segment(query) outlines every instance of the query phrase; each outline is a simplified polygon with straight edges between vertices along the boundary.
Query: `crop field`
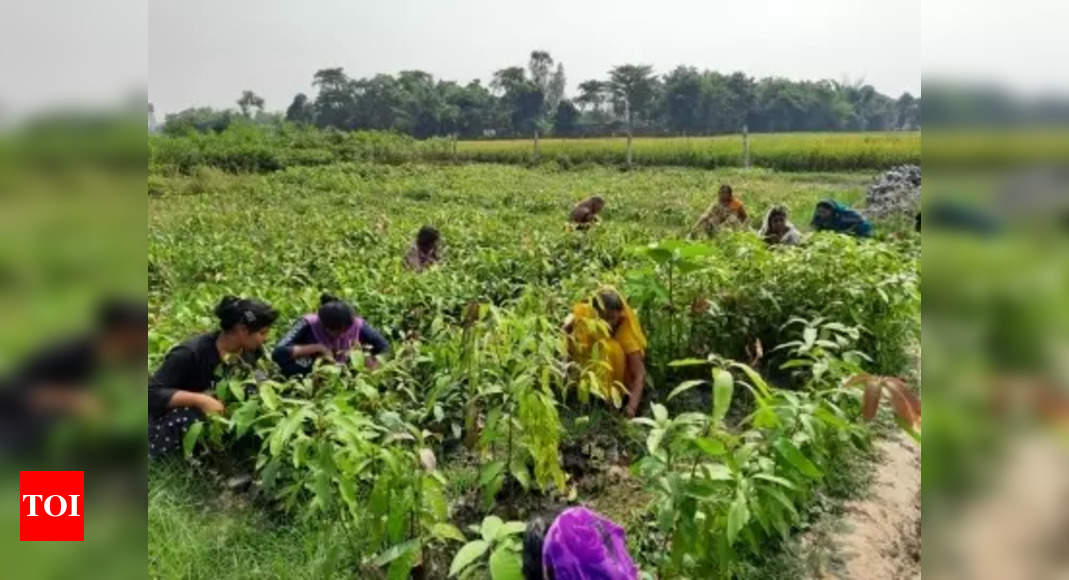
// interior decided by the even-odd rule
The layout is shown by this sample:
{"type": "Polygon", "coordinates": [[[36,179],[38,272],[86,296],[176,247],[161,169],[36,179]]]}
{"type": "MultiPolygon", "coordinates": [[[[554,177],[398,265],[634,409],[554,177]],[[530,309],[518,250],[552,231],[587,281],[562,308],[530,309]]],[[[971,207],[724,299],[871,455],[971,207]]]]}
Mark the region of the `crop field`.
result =
{"type": "MultiPolygon", "coordinates": [[[[150,137],[150,163],[155,169],[188,172],[204,164],[229,171],[263,172],[292,167],[327,165],[340,162],[480,162],[528,165],[545,162],[567,169],[577,165],[594,164],[619,167],[626,165],[626,138],[546,139],[539,140],[539,157],[535,160],[532,140],[453,141],[441,138],[418,140],[392,133],[323,131],[286,124],[268,128],[237,123],[216,136],[193,133],[180,137],[150,137]]],[[[754,134],[749,137],[751,166],[793,172],[848,171],[874,171],[902,164],[920,164],[921,140],[919,132],[872,132],[864,133],[804,133],[754,134]]],[[[744,166],[743,141],[741,134],[712,137],[662,137],[633,139],[633,164],[639,166],[669,166],[711,169],[744,166]]]]}
{"type": "Polygon", "coordinates": [[[616,142],[544,140],[541,151],[558,162],[525,167],[518,162],[529,142],[460,142],[458,157],[495,163],[430,163],[415,159],[336,154],[345,148],[291,135],[284,149],[268,135],[248,134],[153,139],[149,181],[148,250],[150,370],[179,340],[214,328],[213,306],[225,293],[260,298],[281,311],[267,347],[299,316],[316,309],[321,291],[345,298],[392,343],[379,368],[321,366],[305,380],[283,380],[268,360],[255,376],[229,371],[217,385],[228,412],[189,431],[182,455],[149,465],[149,575],[153,577],[290,578],[517,578],[524,521],[550,509],[583,503],[625,527],[631,552],[646,578],[793,578],[801,573],[785,547],[839,498],[859,493],[873,437],[893,423],[883,408],[876,424],[863,420],[862,389],[846,380],[861,373],[906,376],[920,332],[920,236],[877,222],[873,241],[814,233],[801,248],[769,248],[752,233],[723,234],[713,239],[687,239],[687,229],[714,198],[717,185],[729,182],[750,211],[753,229],[771,204],[784,204],[804,232],[816,200],[829,197],[856,204],[872,174],[830,171],[917,162],[920,135],[754,136],[754,163],[792,170],[726,168],[734,143],[723,139],[636,139],[636,170],[620,171],[616,142]],[[648,337],[646,394],[635,421],[599,397],[565,363],[560,325],[572,306],[606,283],[619,289],[637,312],[648,337]],[[443,262],[426,273],[407,272],[400,262],[418,228],[434,224],[444,237],[443,262]],[[600,224],[588,232],[570,231],[564,219],[575,202],[596,193],[609,200],[600,224]],[[216,163],[243,147],[282,159],[318,159],[265,166],[216,163]],[[234,472],[252,473],[249,490],[227,491],[226,478],[234,472]]]}
{"type": "MultiPolygon", "coordinates": [[[[786,171],[840,171],[882,168],[902,164],[920,164],[920,132],[893,133],[808,133],[754,134],[749,136],[751,165],[786,171]]],[[[743,139],[740,134],[712,137],[657,137],[632,139],[632,164],[643,166],[671,165],[709,168],[742,166],[744,157],[743,139]]],[[[565,139],[544,139],[539,141],[539,154],[545,158],[570,163],[589,162],[622,165],[626,162],[626,138],[565,139]]],[[[517,163],[529,159],[533,152],[533,141],[521,140],[462,141],[457,144],[457,157],[463,160],[504,163],[517,163]]]]}

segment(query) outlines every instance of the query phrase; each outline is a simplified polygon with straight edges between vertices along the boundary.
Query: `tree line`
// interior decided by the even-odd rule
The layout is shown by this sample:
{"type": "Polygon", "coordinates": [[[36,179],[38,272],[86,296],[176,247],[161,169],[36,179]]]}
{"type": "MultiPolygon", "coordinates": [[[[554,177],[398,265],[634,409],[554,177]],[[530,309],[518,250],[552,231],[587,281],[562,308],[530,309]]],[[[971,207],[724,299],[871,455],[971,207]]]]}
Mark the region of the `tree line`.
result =
{"type": "Polygon", "coordinates": [[[341,67],[316,70],[311,83],[318,91],[314,98],[298,92],[283,114],[265,112],[263,99],[247,89],[236,102],[239,110],[216,110],[208,107],[192,108],[167,116],[163,131],[179,135],[191,130],[221,131],[238,118],[264,123],[291,122],[341,130],[387,130],[422,138],[453,135],[462,138],[553,136],[604,136],[628,131],[642,135],[703,135],[741,132],[745,126],[753,132],[917,130],[920,126],[920,99],[907,92],[896,98],[879,93],[871,85],[828,80],[796,81],[775,77],[756,79],[741,72],[726,74],[682,65],[660,76],[648,65],[625,64],[611,68],[604,79],[590,79],[578,84],[578,94],[565,96],[565,67],[545,51],[532,51],[525,66],[510,66],[494,72],[487,86],[477,79],[464,85],[417,70],[402,71],[396,75],[379,74],[369,78],[350,78],[341,67]]]}

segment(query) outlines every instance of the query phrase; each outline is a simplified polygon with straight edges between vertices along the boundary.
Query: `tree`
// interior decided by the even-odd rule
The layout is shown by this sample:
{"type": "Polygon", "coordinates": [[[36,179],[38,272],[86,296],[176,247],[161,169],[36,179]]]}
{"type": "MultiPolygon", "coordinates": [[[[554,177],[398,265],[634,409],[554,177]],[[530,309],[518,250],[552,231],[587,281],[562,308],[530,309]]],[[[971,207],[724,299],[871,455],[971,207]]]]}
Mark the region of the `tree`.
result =
{"type": "Polygon", "coordinates": [[[578,123],[580,112],[570,100],[565,99],[560,101],[556,109],[553,126],[554,134],[560,136],[569,136],[575,133],[578,123]]]}
{"type": "Polygon", "coordinates": [[[307,97],[304,93],[297,93],[286,111],[285,117],[286,121],[301,124],[310,124],[314,122],[314,110],[307,97]]]}
{"type": "Polygon", "coordinates": [[[233,114],[232,110],[217,111],[209,107],[189,108],[177,113],[166,115],[162,131],[166,134],[174,136],[183,135],[192,131],[205,132],[211,131],[221,132],[228,128],[233,121],[233,114]]]}
{"type": "Polygon", "coordinates": [[[904,92],[895,103],[896,119],[896,128],[902,130],[915,130],[919,128],[920,124],[920,109],[919,100],[915,98],[908,92],[904,92]]]}
{"type": "Polygon", "coordinates": [[[551,71],[554,60],[548,52],[536,50],[531,52],[528,64],[528,69],[531,80],[539,89],[548,94],[548,90],[551,79],[551,71]]]}
{"type": "Polygon", "coordinates": [[[608,88],[607,83],[594,79],[590,79],[579,84],[580,95],[574,100],[582,108],[590,107],[598,112],[607,97],[608,88]]]}
{"type": "Polygon", "coordinates": [[[652,71],[652,67],[648,65],[621,65],[610,70],[609,86],[614,99],[614,105],[618,114],[622,114],[626,108],[625,103],[629,106],[631,117],[648,120],[653,116],[652,108],[658,89],[658,82],[652,71]]]}
{"type": "Polygon", "coordinates": [[[662,102],[664,109],[664,117],[669,128],[674,131],[696,133],[704,129],[702,116],[704,91],[702,76],[692,67],[680,66],[664,77],[664,97],[662,102]]]}
{"type": "Polygon", "coordinates": [[[241,96],[236,102],[245,118],[251,118],[250,109],[254,108],[261,112],[263,111],[265,103],[263,99],[250,90],[244,90],[241,96]]]}
{"type": "Polygon", "coordinates": [[[314,74],[312,84],[320,90],[314,104],[315,122],[318,127],[332,127],[340,129],[349,129],[353,128],[350,120],[356,104],[356,96],[352,82],[345,74],[342,68],[321,69],[314,74]]]}
{"type": "Polygon", "coordinates": [[[558,63],[556,70],[550,80],[546,90],[547,110],[551,112],[556,111],[559,104],[564,98],[564,94],[566,83],[566,78],[563,63],[558,63]]]}
{"type": "MultiPolygon", "coordinates": [[[[534,82],[527,79],[524,70],[519,67],[510,67],[495,72],[491,86],[501,93],[501,102],[508,115],[510,129],[515,134],[528,134],[538,129],[543,116],[544,110],[545,95],[541,88],[534,82]]],[[[542,59],[533,57],[532,62],[542,59]]]]}

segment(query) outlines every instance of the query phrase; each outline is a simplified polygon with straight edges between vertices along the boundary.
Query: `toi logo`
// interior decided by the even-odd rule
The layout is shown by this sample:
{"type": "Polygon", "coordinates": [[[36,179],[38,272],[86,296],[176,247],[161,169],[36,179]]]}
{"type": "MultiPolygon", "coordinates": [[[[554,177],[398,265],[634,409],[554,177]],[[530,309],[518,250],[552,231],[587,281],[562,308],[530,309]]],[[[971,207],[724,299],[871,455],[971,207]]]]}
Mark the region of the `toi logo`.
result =
{"type": "Polygon", "coordinates": [[[84,541],[84,471],[20,471],[20,541],[84,541]]]}

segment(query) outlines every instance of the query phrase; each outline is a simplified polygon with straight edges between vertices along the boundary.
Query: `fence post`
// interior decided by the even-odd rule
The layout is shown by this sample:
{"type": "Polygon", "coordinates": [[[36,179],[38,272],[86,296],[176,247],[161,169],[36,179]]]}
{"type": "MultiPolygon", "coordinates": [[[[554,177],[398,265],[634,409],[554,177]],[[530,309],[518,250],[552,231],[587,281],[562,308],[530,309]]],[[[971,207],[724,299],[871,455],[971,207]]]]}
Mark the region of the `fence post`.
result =
{"type": "Polygon", "coordinates": [[[457,161],[457,146],[458,134],[453,132],[452,139],[452,155],[454,163],[457,161]]]}
{"type": "Polygon", "coordinates": [[[625,99],[625,116],[627,124],[626,156],[626,164],[628,169],[632,169],[632,123],[629,99],[625,99]]]}
{"type": "Polygon", "coordinates": [[[539,138],[539,132],[537,128],[534,129],[533,154],[533,161],[538,162],[540,157],[539,138]]]}
{"type": "Polygon", "coordinates": [[[751,164],[748,137],[748,125],[744,123],[743,128],[743,146],[744,168],[750,168],[751,164]]]}

